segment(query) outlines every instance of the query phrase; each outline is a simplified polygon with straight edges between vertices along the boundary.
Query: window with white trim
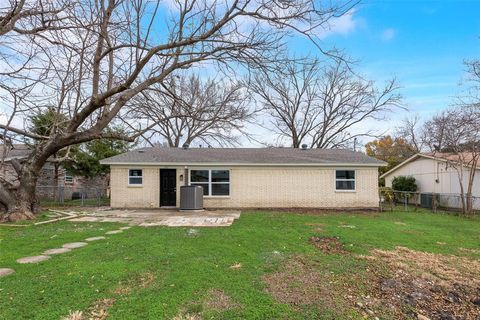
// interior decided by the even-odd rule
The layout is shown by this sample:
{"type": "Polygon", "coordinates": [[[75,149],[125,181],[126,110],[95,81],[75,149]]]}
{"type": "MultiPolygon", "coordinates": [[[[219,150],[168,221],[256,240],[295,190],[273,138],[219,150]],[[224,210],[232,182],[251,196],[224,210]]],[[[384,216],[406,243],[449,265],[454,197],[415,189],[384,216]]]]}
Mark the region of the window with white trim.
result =
{"type": "Polygon", "coordinates": [[[128,172],[129,176],[128,177],[128,184],[131,185],[142,185],[143,183],[143,170],[141,169],[129,169],[128,172]]]}
{"type": "Polygon", "coordinates": [[[65,172],[64,180],[66,184],[70,184],[73,183],[73,179],[74,179],[72,174],[67,172],[65,172]]]}
{"type": "Polygon", "coordinates": [[[230,196],[230,170],[218,169],[200,169],[198,170],[190,170],[190,185],[197,185],[203,187],[204,196],[230,196]]]}
{"type": "Polygon", "coordinates": [[[336,190],[339,191],[355,191],[356,185],[355,187],[356,182],[355,177],[355,170],[336,170],[336,190]]]}

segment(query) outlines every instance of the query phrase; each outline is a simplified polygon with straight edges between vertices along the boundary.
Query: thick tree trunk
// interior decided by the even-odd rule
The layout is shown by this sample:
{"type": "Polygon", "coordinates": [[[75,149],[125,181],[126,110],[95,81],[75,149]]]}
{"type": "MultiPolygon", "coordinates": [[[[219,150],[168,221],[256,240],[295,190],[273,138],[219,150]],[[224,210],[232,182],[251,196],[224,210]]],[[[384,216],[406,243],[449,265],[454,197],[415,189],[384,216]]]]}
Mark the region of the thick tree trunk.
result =
{"type": "Polygon", "coordinates": [[[0,221],[15,221],[35,219],[35,215],[39,210],[39,205],[36,196],[36,185],[39,174],[50,154],[46,152],[40,152],[45,150],[37,149],[31,158],[21,165],[21,168],[16,169],[18,175],[19,183],[18,187],[15,189],[8,189],[4,186],[0,186],[0,203],[4,206],[5,210],[3,213],[0,213],[0,221]]]}
{"type": "Polygon", "coordinates": [[[8,199],[3,199],[2,203],[6,209],[4,213],[0,214],[0,221],[14,221],[35,219],[35,215],[38,211],[38,203],[36,197],[36,185],[38,174],[27,167],[19,178],[20,178],[20,186],[15,190],[11,190],[8,199]]]}

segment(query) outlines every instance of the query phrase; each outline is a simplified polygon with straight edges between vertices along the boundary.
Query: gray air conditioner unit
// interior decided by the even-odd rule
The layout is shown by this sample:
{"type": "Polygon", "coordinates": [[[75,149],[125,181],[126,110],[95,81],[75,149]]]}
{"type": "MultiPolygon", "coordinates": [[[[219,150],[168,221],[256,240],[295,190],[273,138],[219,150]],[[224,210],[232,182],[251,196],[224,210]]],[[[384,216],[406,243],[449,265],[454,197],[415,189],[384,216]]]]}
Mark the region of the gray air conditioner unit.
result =
{"type": "Polygon", "coordinates": [[[199,186],[189,186],[180,186],[180,210],[203,210],[203,187],[199,186]]]}

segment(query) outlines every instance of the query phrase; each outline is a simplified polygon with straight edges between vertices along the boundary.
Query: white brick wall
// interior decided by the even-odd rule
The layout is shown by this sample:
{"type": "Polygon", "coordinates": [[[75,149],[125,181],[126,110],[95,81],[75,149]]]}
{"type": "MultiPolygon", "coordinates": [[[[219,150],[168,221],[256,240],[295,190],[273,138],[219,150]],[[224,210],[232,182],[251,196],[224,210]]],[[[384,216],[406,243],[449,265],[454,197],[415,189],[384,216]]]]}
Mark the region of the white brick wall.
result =
{"type": "MultiPolygon", "coordinates": [[[[206,208],[359,208],[378,208],[378,168],[356,168],[356,192],[335,192],[335,168],[315,167],[292,168],[288,167],[230,167],[230,197],[204,197],[204,204],[206,208]]],[[[111,207],[142,207],[147,208],[159,206],[159,167],[144,167],[144,182],[142,187],[128,187],[128,167],[112,166],[111,175],[111,207]]],[[[180,175],[184,175],[184,167],[177,167],[177,206],[179,202],[179,191],[184,182],[180,182],[180,175]]]]}

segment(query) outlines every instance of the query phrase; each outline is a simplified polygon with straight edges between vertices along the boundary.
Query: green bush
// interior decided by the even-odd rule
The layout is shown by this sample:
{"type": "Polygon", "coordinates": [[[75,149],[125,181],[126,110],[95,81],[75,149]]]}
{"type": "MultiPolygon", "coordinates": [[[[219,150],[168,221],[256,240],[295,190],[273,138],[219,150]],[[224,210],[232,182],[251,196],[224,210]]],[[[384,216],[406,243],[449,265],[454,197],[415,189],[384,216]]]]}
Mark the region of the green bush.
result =
{"type": "Polygon", "coordinates": [[[392,186],[393,190],[398,191],[416,192],[417,190],[417,186],[415,178],[411,176],[399,176],[394,178],[392,182],[392,186]]]}

